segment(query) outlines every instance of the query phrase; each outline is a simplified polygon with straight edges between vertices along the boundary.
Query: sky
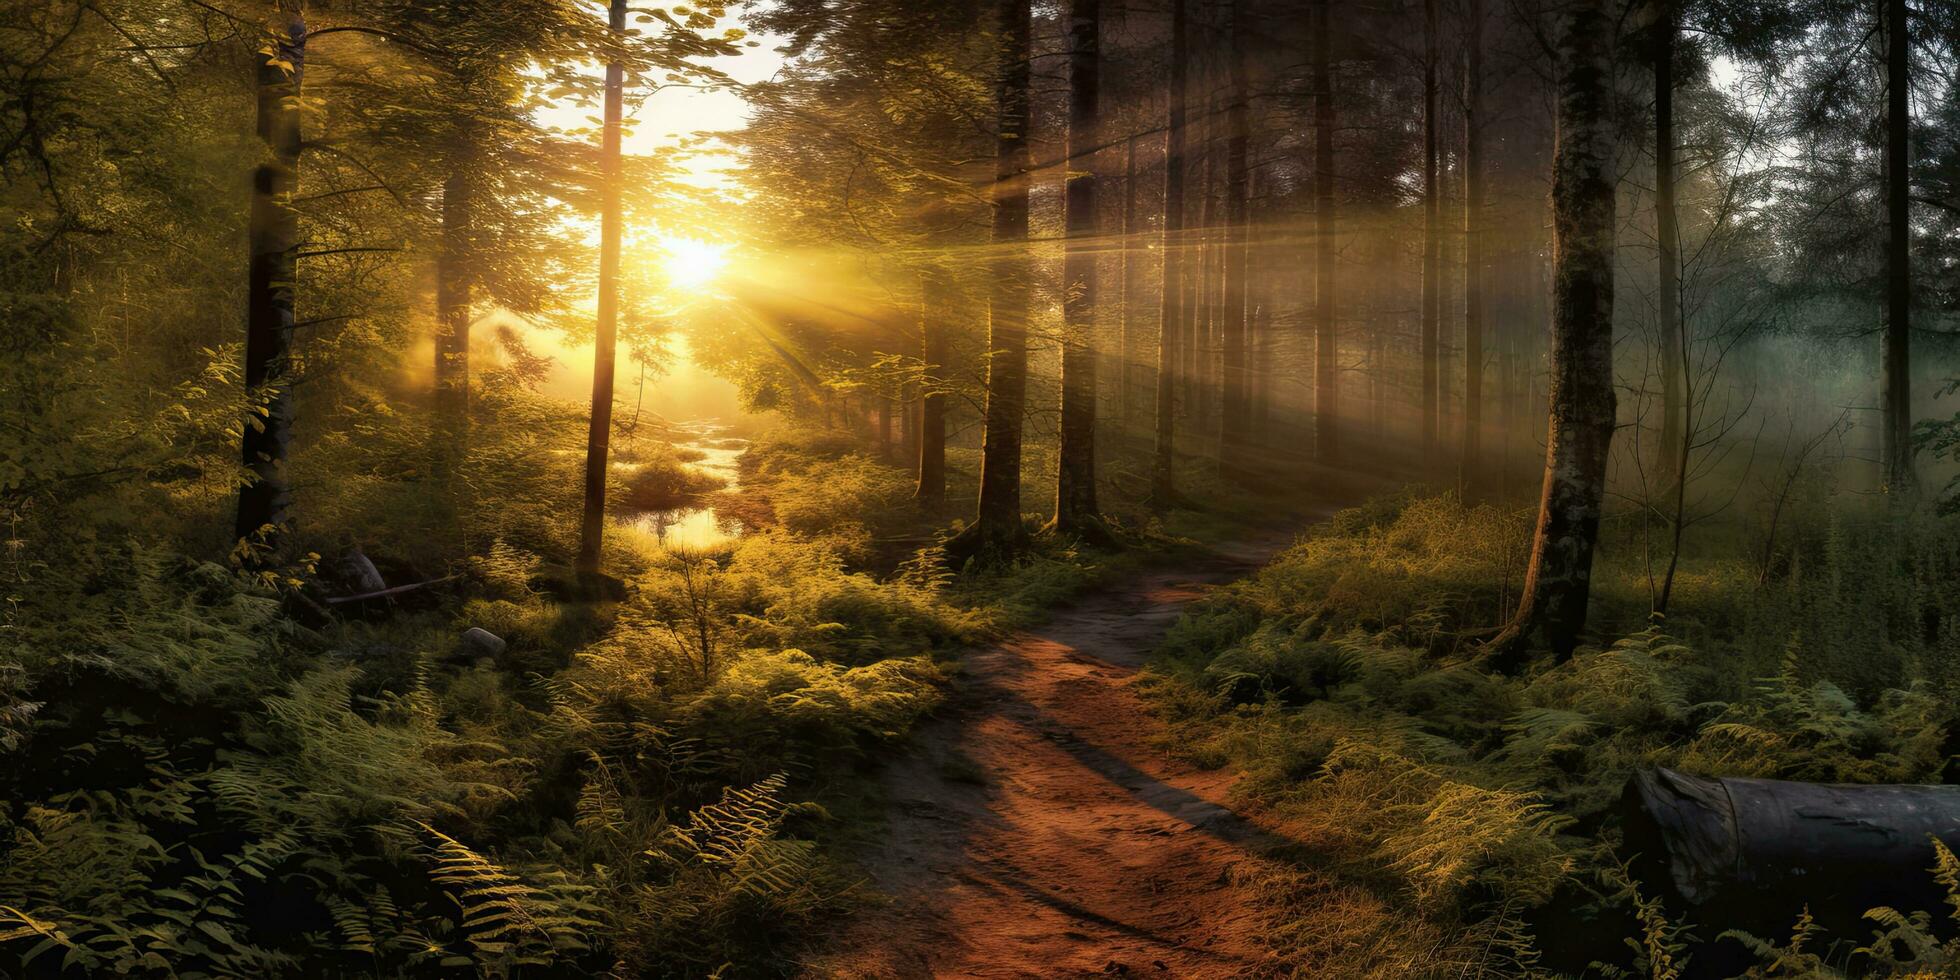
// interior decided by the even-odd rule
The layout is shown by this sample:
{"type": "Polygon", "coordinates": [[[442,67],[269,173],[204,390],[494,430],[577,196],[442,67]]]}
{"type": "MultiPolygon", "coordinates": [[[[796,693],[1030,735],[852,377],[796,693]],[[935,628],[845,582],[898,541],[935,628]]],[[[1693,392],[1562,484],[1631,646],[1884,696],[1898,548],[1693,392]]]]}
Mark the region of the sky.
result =
{"type": "MultiPolygon", "coordinates": [[[[630,124],[623,137],[622,150],[627,155],[647,155],[674,147],[692,135],[737,131],[748,124],[752,108],[739,94],[726,88],[715,91],[668,87],[637,101],[629,94],[626,107],[630,124]]],[[[687,356],[684,337],[670,347],[675,356],[665,376],[646,380],[645,409],[674,420],[711,416],[733,422],[741,413],[734,385],[696,369],[687,356]]],[[[573,401],[589,396],[592,365],[591,344],[569,344],[552,332],[532,331],[527,335],[534,349],[553,357],[558,363],[543,387],[550,393],[573,401]]],[[[753,34],[757,47],[744,47],[739,55],[714,60],[713,66],[744,85],[769,80],[784,64],[781,38],[753,34]]],[[[683,161],[684,182],[712,190],[740,192],[730,169],[740,164],[735,151],[712,140],[683,161]]],[[[588,128],[594,108],[566,102],[541,111],[540,122],[566,129],[588,128]]],[[[622,357],[616,383],[621,396],[631,402],[639,400],[639,365],[622,357]]],[[[630,241],[644,231],[657,233],[657,229],[628,229],[630,241]]]]}

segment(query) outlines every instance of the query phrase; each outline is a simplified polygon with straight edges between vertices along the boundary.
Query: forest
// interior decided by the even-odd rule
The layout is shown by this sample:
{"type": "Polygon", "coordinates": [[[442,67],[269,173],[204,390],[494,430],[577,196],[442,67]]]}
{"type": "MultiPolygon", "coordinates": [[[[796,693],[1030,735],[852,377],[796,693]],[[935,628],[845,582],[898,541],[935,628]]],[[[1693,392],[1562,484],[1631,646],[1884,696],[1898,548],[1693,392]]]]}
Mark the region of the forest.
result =
{"type": "Polygon", "coordinates": [[[1960,1],[1925,0],[0,0],[0,978],[705,977],[1960,978],[1960,1]]]}

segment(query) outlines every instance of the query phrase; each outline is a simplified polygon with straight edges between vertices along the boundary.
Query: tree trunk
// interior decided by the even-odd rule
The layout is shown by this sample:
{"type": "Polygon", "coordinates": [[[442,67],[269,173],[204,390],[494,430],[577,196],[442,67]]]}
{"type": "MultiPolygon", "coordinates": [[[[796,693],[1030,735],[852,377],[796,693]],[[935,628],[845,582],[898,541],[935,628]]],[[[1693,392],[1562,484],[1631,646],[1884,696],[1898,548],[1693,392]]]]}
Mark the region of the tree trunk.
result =
{"type": "Polygon", "coordinates": [[[898,457],[901,462],[915,466],[918,459],[918,381],[913,378],[907,378],[901,384],[898,399],[898,420],[899,432],[898,457]]]}
{"type": "Polygon", "coordinates": [[[1212,335],[1215,309],[1214,273],[1217,254],[1216,224],[1217,220],[1217,103],[1215,99],[1206,102],[1203,150],[1203,163],[1196,242],[1198,253],[1187,301],[1189,312],[1184,378],[1186,415],[1188,424],[1187,443],[1193,453],[1203,456],[1211,429],[1211,358],[1215,348],[1212,335]]]}
{"type": "Polygon", "coordinates": [[[1154,506],[1164,509],[1177,501],[1174,479],[1175,396],[1176,369],[1179,361],[1184,303],[1182,285],[1184,236],[1183,232],[1188,23],[1186,0],[1171,0],[1171,42],[1165,166],[1164,230],[1159,343],[1156,382],[1156,421],[1150,498],[1154,506]]]}
{"type": "Polygon", "coordinates": [[[1022,533],[1020,500],[1021,464],[1028,352],[1026,330],[1029,279],[1025,249],[1029,223],[1029,0],[1003,0],[999,3],[997,105],[997,160],[992,237],[994,248],[991,288],[988,370],[978,514],[970,538],[959,551],[997,561],[1010,559],[1020,548],[1022,533]]]}
{"type": "Polygon", "coordinates": [[[1315,387],[1316,457],[1322,464],[1333,464],[1340,459],[1338,328],[1336,308],[1336,268],[1337,258],[1333,129],[1335,122],[1330,62],[1331,0],[1319,0],[1316,6],[1312,73],[1315,92],[1315,239],[1317,245],[1315,303],[1315,387]]]}
{"type": "Polygon", "coordinates": [[[1659,768],[1637,773],[1628,783],[1621,802],[1628,852],[1638,854],[1636,870],[1659,893],[1711,910],[1768,909],[1768,916],[1783,926],[1807,905],[1814,915],[1856,923],[1866,909],[1882,904],[1909,911],[1937,906],[1943,896],[1929,870],[1934,863],[1933,838],[1960,849],[1960,787],[1943,785],[1850,785],[1733,778],[1701,778],[1659,768]]]}
{"type": "Polygon", "coordinates": [[[245,426],[241,442],[242,463],[252,475],[239,491],[234,536],[270,548],[289,523],[290,485],[286,468],[292,433],[292,336],[295,322],[296,262],[300,239],[298,216],[291,203],[297,189],[301,148],[300,109],[307,27],[301,0],[280,0],[277,20],[270,25],[272,54],[262,56],[256,70],[256,128],[267,154],[254,172],[249,217],[247,319],[243,383],[262,406],[260,415],[245,426]]]}
{"type": "Polygon", "coordinates": [[[1119,310],[1120,355],[1119,360],[1119,411],[1126,442],[1135,418],[1135,370],[1136,347],[1134,340],[1133,310],[1135,295],[1134,266],[1131,255],[1136,245],[1136,139],[1134,135],[1128,138],[1126,147],[1122,231],[1123,244],[1120,256],[1120,282],[1121,298],[1119,310]]]}
{"type": "Polygon", "coordinates": [[[1656,295],[1662,367],[1662,425],[1656,472],[1662,488],[1670,487],[1683,477],[1680,466],[1685,429],[1687,363],[1681,309],[1675,137],[1673,105],[1676,34],[1674,0],[1660,0],[1654,43],[1656,202],[1656,223],[1659,264],[1656,295]]]}
{"type": "Polygon", "coordinates": [[[469,254],[472,219],[468,154],[460,148],[454,152],[443,188],[441,249],[438,255],[436,277],[438,331],[435,346],[434,385],[436,422],[434,455],[438,479],[444,484],[444,496],[454,493],[454,478],[467,453],[468,432],[469,353],[473,297],[469,254]]]}
{"type": "Polygon", "coordinates": [[[879,393],[876,407],[879,444],[879,458],[883,461],[890,461],[893,457],[893,433],[894,397],[888,393],[879,393]]]}
{"type": "Polygon", "coordinates": [[[923,337],[918,479],[914,498],[925,508],[934,509],[944,500],[946,476],[946,411],[950,379],[947,367],[950,345],[949,329],[940,320],[950,316],[954,303],[954,293],[946,273],[938,269],[929,269],[922,276],[921,332],[923,337]]]}
{"type": "MultiPolygon", "coordinates": [[[[1270,446],[1270,404],[1272,383],[1271,362],[1273,286],[1272,272],[1266,251],[1267,244],[1257,223],[1249,221],[1246,231],[1246,273],[1248,296],[1248,318],[1246,348],[1248,383],[1248,437],[1254,448],[1262,451],[1270,446]]],[[[1253,172],[1248,177],[1249,213],[1268,191],[1253,172]]]]}
{"type": "Polygon", "coordinates": [[[1464,324],[1464,423],[1461,486],[1466,499],[1481,492],[1486,465],[1482,454],[1484,369],[1484,206],[1482,126],[1482,43],[1484,10],[1482,0],[1469,0],[1464,112],[1465,149],[1464,158],[1465,201],[1464,324]]]}
{"type": "Polygon", "coordinates": [[[1438,50],[1437,0],[1425,0],[1424,123],[1424,237],[1421,352],[1423,375],[1422,412],[1422,445],[1425,458],[1433,459],[1438,448],[1440,419],[1440,197],[1438,190],[1438,94],[1437,74],[1438,50]]]}
{"type": "Polygon", "coordinates": [[[1098,301],[1097,261],[1099,257],[1095,160],[1101,137],[1099,100],[1101,0],[1070,0],[1070,100],[1064,199],[1066,234],[1060,436],[1057,495],[1054,528],[1065,535],[1092,532],[1101,528],[1096,493],[1095,441],[1097,384],[1094,336],[1098,301]]]}
{"type": "Polygon", "coordinates": [[[1885,252],[1887,314],[1882,346],[1882,455],[1886,490],[1908,492],[1916,485],[1913,455],[1910,383],[1910,309],[1911,305],[1909,136],[1910,128],[1909,82],[1910,78],[1908,17],[1906,0],[1885,0],[1886,74],[1887,78],[1886,141],[1884,156],[1887,229],[1885,252]]]}
{"type": "Polygon", "coordinates": [[[1229,9],[1229,52],[1226,128],[1225,226],[1221,241],[1222,293],[1221,309],[1216,321],[1220,344],[1219,461],[1221,474],[1229,479],[1245,477],[1249,466],[1251,403],[1247,350],[1249,178],[1250,98],[1247,59],[1246,0],[1233,0],[1229,9]]]}
{"type": "MultiPolygon", "coordinates": [[[[597,584],[601,561],[613,395],[619,300],[619,281],[623,219],[621,204],[621,121],[623,101],[623,66],[617,61],[606,64],[601,155],[601,234],[593,381],[580,542],[575,570],[589,587],[597,584]]],[[[615,35],[624,36],[627,0],[610,0],[609,25],[615,35]]]]}
{"type": "Polygon", "coordinates": [[[1576,5],[1559,42],[1558,128],[1553,190],[1554,260],[1550,415],[1540,508],[1518,611],[1511,624],[1491,644],[1502,658],[1513,659],[1531,633],[1540,627],[1556,656],[1563,660],[1577,645],[1586,620],[1593,561],[1605,490],[1605,477],[1615,421],[1612,328],[1615,239],[1614,149],[1610,110],[1611,60],[1608,41],[1612,28],[1603,0],[1584,0],[1576,5]]]}

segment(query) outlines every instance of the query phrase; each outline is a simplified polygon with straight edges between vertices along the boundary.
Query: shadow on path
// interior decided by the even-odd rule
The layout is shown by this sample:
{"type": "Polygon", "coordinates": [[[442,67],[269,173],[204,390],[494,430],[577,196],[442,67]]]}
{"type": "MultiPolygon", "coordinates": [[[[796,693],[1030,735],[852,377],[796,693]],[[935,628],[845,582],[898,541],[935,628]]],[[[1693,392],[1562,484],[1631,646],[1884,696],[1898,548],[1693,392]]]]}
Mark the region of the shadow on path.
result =
{"type": "Polygon", "coordinates": [[[1118,974],[1170,977],[1255,977],[1281,973],[1259,940],[1268,928],[1249,884],[1273,869],[1261,855],[1270,847],[1290,845],[1224,805],[1233,776],[1194,769],[1157,748],[1164,731],[1132,686],[1142,664],[1187,605],[1213,585],[1244,573],[1292,540],[1289,534],[1240,543],[1234,552],[1140,575],[1056,613],[1053,621],[965,657],[965,685],[942,715],[920,731],[916,750],[892,765],[883,779],[893,804],[887,838],[864,857],[875,888],[893,900],[856,918],[826,951],[806,962],[808,975],[824,977],[1073,977],[1118,974]]]}

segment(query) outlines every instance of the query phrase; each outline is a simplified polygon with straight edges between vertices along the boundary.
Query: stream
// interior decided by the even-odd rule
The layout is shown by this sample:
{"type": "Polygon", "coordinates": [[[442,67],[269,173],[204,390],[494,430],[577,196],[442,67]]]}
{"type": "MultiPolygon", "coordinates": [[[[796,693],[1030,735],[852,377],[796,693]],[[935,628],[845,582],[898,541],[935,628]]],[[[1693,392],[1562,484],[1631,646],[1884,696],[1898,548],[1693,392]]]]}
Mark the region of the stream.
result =
{"type": "MultiPolygon", "coordinates": [[[[741,535],[739,522],[719,516],[714,507],[704,505],[641,512],[632,523],[656,537],[663,548],[672,551],[702,551],[724,548],[741,535]]],[[[724,491],[736,491],[740,484],[739,459],[749,446],[749,440],[728,436],[729,427],[714,420],[695,420],[674,425],[673,447],[680,452],[698,451],[704,458],[685,464],[691,468],[725,481],[724,491]]]]}

